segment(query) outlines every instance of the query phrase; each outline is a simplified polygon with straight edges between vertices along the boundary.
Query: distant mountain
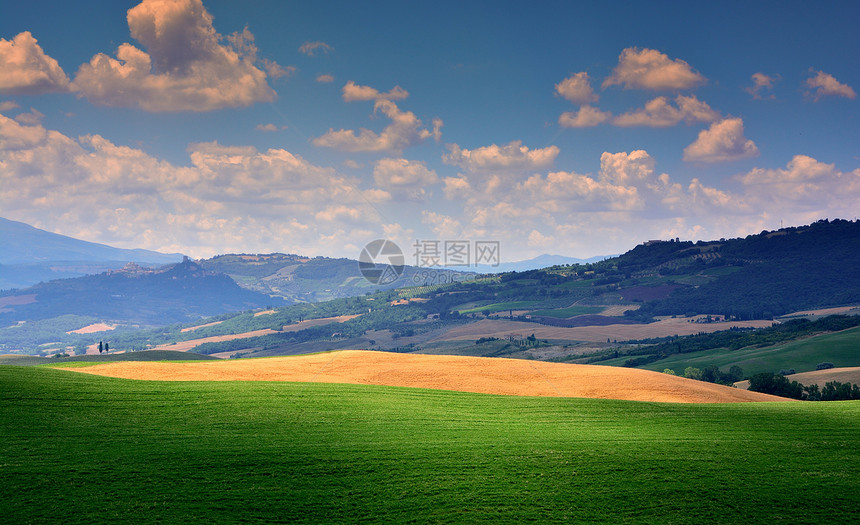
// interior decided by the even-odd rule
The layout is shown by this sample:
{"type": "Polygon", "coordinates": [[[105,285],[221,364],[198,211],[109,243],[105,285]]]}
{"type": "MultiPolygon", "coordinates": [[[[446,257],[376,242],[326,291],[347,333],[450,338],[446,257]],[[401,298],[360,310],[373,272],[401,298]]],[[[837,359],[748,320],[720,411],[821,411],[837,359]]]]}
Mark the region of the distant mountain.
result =
{"type": "Polygon", "coordinates": [[[123,324],[160,325],[191,321],[228,312],[283,305],[283,300],[241,288],[227,275],[206,270],[196,263],[186,258],[183,262],[153,270],[129,262],[123,269],[69,279],[55,280],[11,293],[0,294],[0,326],[9,326],[21,321],[47,319],[70,314],[123,324]]]}
{"type": "Polygon", "coordinates": [[[476,274],[445,269],[422,268],[405,265],[399,277],[385,284],[375,284],[364,278],[358,261],[345,258],[309,257],[292,254],[273,253],[269,254],[228,254],[198,261],[201,266],[209,270],[227,274],[243,288],[283,298],[289,302],[317,302],[346,297],[352,297],[375,291],[405,287],[431,285],[469,279],[476,274]]]}
{"type": "Polygon", "coordinates": [[[22,288],[44,281],[100,273],[108,270],[120,268],[128,262],[133,262],[146,266],[157,266],[181,261],[183,256],[179,254],[168,254],[142,249],[122,249],[78,239],[45,231],[21,222],[0,218],[0,284],[0,289],[22,288]]]}
{"type": "Polygon", "coordinates": [[[492,273],[519,272],[546,268],[553,266],[564,266],[568,265],[592,263],[601,261],[616,256],[614,255],[596,256],[585,259],[556,255],[544,254],[534,258],[517,262],[501,263],[497,266],[479,265],[474,269],[481,273],[492,273]]]}

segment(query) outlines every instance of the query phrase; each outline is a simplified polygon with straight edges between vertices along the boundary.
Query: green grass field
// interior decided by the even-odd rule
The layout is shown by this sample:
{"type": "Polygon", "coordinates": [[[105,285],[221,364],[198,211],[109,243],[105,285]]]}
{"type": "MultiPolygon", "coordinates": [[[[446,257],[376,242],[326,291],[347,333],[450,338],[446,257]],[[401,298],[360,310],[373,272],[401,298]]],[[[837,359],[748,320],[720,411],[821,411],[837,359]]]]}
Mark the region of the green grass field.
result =
{"type": "Polygon", "coordinates": [[[0,367],[0,465],[5,496],[2,521],[10,523],[183,522],[418,522],[765,523],[777,521],[796,523],[849,522],[860,512],[860,402],[679,405],[598,400],[507,397],[387,387],[261,382],[159,382],[116,380],[43,367],[4,367],[0,367]]]}
{"type": "Polygon", "coordinates": [[[574,316],[592,314],[597,314],[604,310],[604,307],[586,306],[571,306],[571,307],[555,309],[540,310],[529,312],[532,315],[559,318],[565,319],[574,316]]]}
{"type": "Polygon", "coordinates": [[[687,366],[702,368],[709,365],[717,365],[722,370],[727,370],[734,365],[741,366],[747,376],[762,372],[776,372],[793,368],[798,372],[814,371],[818,363],[831,362],[837,367],[860,366],[860,326],[848,330],[797,340],[782,344],[759,348],[745,348],[733,351],[719,349],[674,355],[639,368],[661,371],[670,368],[681,374],[687,366]]]}
{"type": "Polygon", "coordinates": [[[538,303],[537,301],[512,301],[510,302],[504,302],[496,303],[459,310],[460,314],[482,313],[486,311],[492,313],[509,310],[514,310],[527,309],[538,303]]]}

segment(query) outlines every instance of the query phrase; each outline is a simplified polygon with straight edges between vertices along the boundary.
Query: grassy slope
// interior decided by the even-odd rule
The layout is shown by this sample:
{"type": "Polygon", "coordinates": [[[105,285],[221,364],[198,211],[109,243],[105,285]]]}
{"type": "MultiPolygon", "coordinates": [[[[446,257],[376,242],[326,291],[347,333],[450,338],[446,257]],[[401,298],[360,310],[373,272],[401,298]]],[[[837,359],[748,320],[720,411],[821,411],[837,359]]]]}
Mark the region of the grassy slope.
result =
{"type": "Polygon", "coordinates": [[[98,522],[122,520],[180,522],[296,521],[301,522],[362,521],[532,521],[688,523],[715,522],[849,522],[860,510],[856,480],[860,474],[860,402],[715,405],[679,405],[573,399],[519,398],[368,386],[277,383],[169,383],[115,380],[47,368],[0,367],[0,467],[4,482],[4,520],[11,522],[98,522]]]}
{"type": "Polygon", "coordinates": [[[661,371],[670,368],[681,374],[687,366],[702,368],[709,365],[716,365],[726,372],[733,364],[742,367],[746,376],[761,372],[776,372],[793,368],[798,372],[815,371],[817,363],[832,362],[837,367],[860,366],[860,326],[851,329],[762,348],[746,348],[733,351],[719,349],[683,354],[672,355],[665,359],[640,367],[645,369],[661,371]]]}
{"type": "Polygon", "coordinates": [[[0,365],[33,366],[37,365],[60,366],[75,363],[99,363],[117,361],[173,361],[178,360],[182,361],[195,360],[215,360],[215,357],[186,352],[151,350],[146,351],[112,354],[71,356],[67,358],[47,358],[32,356],[4,355],[0,357],[0,365]]]}

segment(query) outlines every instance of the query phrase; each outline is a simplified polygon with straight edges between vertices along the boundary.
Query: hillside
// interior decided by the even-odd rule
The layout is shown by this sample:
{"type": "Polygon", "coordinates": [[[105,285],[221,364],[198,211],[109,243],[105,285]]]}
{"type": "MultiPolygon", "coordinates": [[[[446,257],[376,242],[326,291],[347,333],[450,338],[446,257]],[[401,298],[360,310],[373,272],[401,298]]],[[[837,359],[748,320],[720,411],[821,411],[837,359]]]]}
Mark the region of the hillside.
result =
{"type": "Polygon", "coordinates": [[[26,289],[5,293],[0,297],[3,307],[0,311],[0,326],[9,326],[23,320],[36,321],[67,315],[73,315],[126,324],[159,325],[193,320],[226,312],[251,309],[282,303],[279,299],[242,289],[226,275],[208,271],[187,258],[184,262],[155,269],[147,269],[130,263],[122,269],[99,274],[42,283],[26,289]]]}
{"type": "Polygon", "coordinates": [[[145,266],[158,266],[182,261],[182,254],[168,254],[142,249],[121,249],[102,244],[89,242],[45,231],[20,222],[0,218],[0,290],[27,287],[43,281],[76,277],[120,268],[128,262],[133,262],[145,266]]]}
{"type": "Polygon", "coordinates": [[[656,315],[680,315],[713,314],[750,319],[770,318],[798,310],[857,303],[860,299],[860,221],[825,220],[806,226],[761,233],[744,238],[706,242],[664,242],[639,246],[614,260],[614,269],[607,275],[625,279],[660,276],[668,284],[679,285],[669,296],[645,301],[637,313],[640,318],[656,315]]]}
{"type": "MultiPolygon", "coordinates": [[[[820,221],[812,225],[734,239],[698,243],[670,241],[645,243],[618,257],[593,263],[560,265],[542,269],[393,289],[372,286],[364,278],[354,276],[358,265],[348,260],[303,257],[283,254],[222,256],[199,262],[203,270],[227,273],[247,288],[287,294],[288,287],[316,283],[326,293],[349,293],[354,295],[320,302],[303,302],[265,312],[242,312],[194,322],[176,314],[170,320],[184,323],[152,330],[137,330],[120,327],[110,333],[111,348],[119,350],[150,348],[180,342],[194,352],[223,356],[273,356],[341,349],[364,349],[583,362],[614,359],[613,365],[641,358],[649,362],[649,345],[661,342],[656,339],[710,332],[767,328],[774,322],[774,314],[860,303],[859,258],[850,247],[860,245],[860,222],[820,221]],[[338,324],[302,325],[303,320],[334,318],[350,316],[338,324]],[[757,278],[766,272],[782,279],[777,286],[775,277],[757,278]]],[[[46,320],[0,331],[0,341],[13,338],[19,346],[5,347],[44,353],[54,348],[93,344],[101,335],[66,333],[104,320],[101,314],[85,318],[63,318],[62,323],[46,320]],[[38,345],[23,338],[26,331],[41,332],[38,345]],[[40,323],[50,322],[64,331],[42,329],[40,323]]],[[[36,296],[32,293],[15,296],[20,303],[36,296]]],[[[27,305],[7,304],[6,308],[21,312],[27,305]]],[[[191,313],[202,315],[200,307],[191,313]]]]}
{"type": "Polygon", "coordinates": [[[333,299],[363,295],[368,292],[420,285],[431,285],[471,277],[471,273],[439,269],[427,269],[405,265],[399,279],[384,285],[373,284],[362,276],[358,261],[345,258],[312,257],[290,254],[273,253],[269,254],[228,254],[198,261],[203,268],[228,275],[245,289],[280,297],[289,302],[319,302],[333,299]]]}

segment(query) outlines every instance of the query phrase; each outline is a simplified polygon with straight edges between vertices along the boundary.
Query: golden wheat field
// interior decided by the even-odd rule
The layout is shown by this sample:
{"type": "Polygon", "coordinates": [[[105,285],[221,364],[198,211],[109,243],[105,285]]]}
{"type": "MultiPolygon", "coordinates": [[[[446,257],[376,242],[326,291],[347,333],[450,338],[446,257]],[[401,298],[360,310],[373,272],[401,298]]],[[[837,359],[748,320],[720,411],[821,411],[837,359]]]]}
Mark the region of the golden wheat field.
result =
{"type": "Polygon", "coordinates": [[[342,383],[411,387],[503,395],[616,399],[655,402],[716,403],[767,401],[786,401],[774,396],[642,370],[603,366],[553,363],[515,359],[405,354],[354,350],[296,356],[216,361],[180,362],[115,362],[71,369],[78,372],[128,379],[170,381],[276,381],[342,383]]]}

